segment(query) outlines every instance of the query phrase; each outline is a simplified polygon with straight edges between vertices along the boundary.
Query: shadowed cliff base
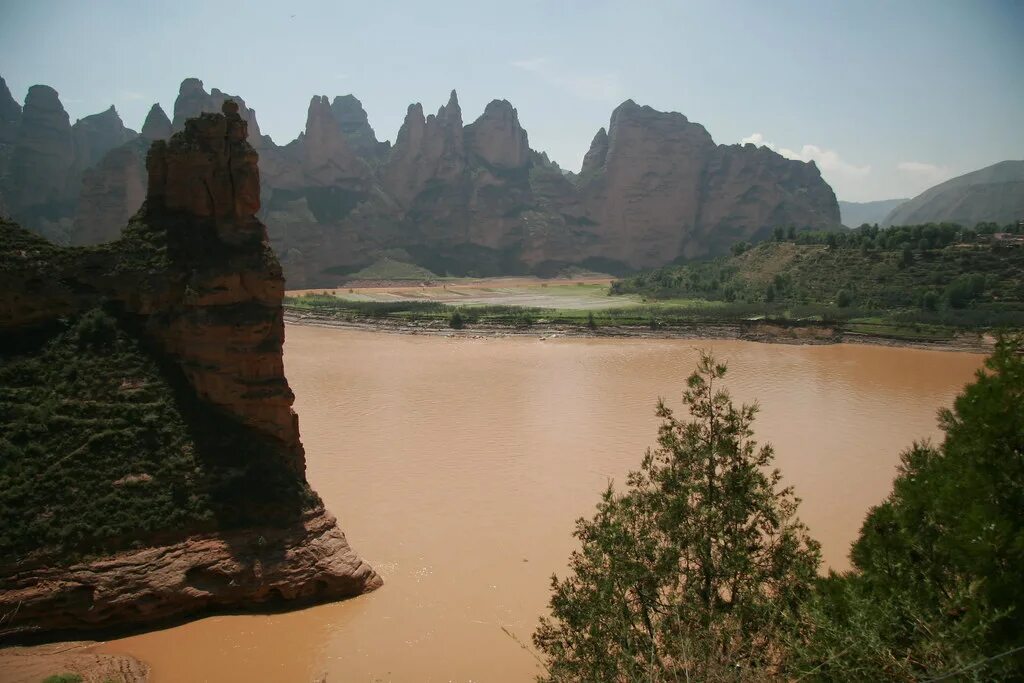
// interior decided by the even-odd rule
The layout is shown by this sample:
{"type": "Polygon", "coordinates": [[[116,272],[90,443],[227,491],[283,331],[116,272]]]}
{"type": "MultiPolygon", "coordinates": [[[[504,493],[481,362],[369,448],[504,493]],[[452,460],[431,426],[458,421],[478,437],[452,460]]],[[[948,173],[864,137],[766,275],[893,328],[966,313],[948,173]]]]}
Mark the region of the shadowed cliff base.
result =
{"type": "Polygon", "coordinates": [[[256,605],[279,606],[350,597],[382,585],[376,573],[357,557],[304,478],[304,454],[283,365],[282,273],[259,220],[259,172],[237,105],[227,101],[223,112],[185,121],[183,131],[152,146],[147,158],[149,182],[147,200],[118,241],[97,247],[59,248],[5,221],[0,228],[0,558],[0,636],[144,624],[213,609],[246,609],[256,605]]]}

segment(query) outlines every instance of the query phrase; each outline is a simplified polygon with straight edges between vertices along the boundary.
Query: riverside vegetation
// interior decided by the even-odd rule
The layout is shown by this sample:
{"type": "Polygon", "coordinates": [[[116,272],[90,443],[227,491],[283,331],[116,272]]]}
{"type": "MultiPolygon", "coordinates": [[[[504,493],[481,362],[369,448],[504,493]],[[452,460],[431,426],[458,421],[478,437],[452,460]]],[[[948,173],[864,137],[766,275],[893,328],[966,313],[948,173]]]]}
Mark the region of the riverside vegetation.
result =
{"type": "Polygon", "coordinates": [[[1024,555],[1024,337],[1002,338],[975,379],[939,417],[945,437],[941,444],[915,443],[902,454],[900,471],[887,500],[870,511],[852,550],[853,570],[817,578],[818,546],[796,517],[797,501],[792,490],[781,487],[770,446],[757,449],[751,437],[756,406],[736,406],[719,383],[727,368],[705,354],[682,395],[693,420],[682,422],[661,402],[657,412],[663,421],[656,449],[649,451],[621,494],[609,486],[592,519],[579,519],[575,533],[582,546],[570,556],[568,578],[552,578],[551,614],[534,633],[534,642],[543,655],[547,681],[954,680],[993,681],[1024,677],[1024,591],[1020,573],[1024,555]]]}
{"type": "MultiPolygon", "coordinates": [[[[731,255],[647,271],[614,282],[606,289],[599,285],[562,286],[554,283],[546,292],[607,294],[622,301],[621,306],[543,308],[511,305],[464,305],[428,300],[365,301],[323,292],[285,298],[286,308],[294,312],[350,321],[447,324],[456,329],[478,325],[528,327],[535,325],[567,326],[594,331],[619,328],[686,329],[696,324],[773,324],[790,328],[818,328],[901,341],[951,341],[958,333],[1024,328],[1024,237],[1019,226],[1007,226],[1007,239],[994,224],[980,224],[970,231],[953,224],[930,224],[882,229],[870,225],[843,232],[818,232],[777,229],[773,240],[754,245],[742,242],[733,245],[731,255]]],[[[411,279],[423,280],[421,272],[411,279]]]]}

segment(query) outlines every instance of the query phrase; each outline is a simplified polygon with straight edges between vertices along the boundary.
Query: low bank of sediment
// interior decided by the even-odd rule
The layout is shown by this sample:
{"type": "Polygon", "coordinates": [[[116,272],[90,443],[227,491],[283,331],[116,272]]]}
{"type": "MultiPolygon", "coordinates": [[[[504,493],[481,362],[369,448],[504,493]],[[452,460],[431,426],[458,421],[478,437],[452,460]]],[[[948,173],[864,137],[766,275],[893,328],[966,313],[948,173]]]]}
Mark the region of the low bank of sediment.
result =
{"type": "Polygon", "coordinates": [[[977,353],[989,353],[993,347],[995,338],[984,332],[960,332],[949,338],[935,339],[924,338],[916,339],[848,331],[839,326],[803,323],[792,325],[761,321],[674,322],[662,324],[653,329],[649,326],[619,325],[602,325],[595,327],[538,321],[526,326],[486,322],[467,324],[462,329],[452,329],[446,320],[438,319],[402,319],[364,316],[336,317],[285,306],[285,322],[291,324],[375,331],[402,334],[420,334],[468,338],[483,337],[531,336],[543,339],[566,337],[584,338],[727,339],[783,344],[825,344],[856,343],[886,346],[977,353]]]}

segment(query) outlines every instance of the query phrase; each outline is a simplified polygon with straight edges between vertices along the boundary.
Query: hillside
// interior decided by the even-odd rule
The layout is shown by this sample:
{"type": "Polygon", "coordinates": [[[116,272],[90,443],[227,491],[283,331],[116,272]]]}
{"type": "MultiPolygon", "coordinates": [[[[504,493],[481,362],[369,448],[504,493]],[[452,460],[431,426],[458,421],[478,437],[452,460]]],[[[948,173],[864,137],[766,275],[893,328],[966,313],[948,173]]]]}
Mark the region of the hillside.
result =
{"type": "Polygon", "coordinates": [[[154,145],[148,155],[149,181],[145,205],[117,241],[94,247],[60,247],[0,219],[0,615],[0,634],[105,627],[153,621],[213,608],[249,608],[258,604],[345,598],[379,586],[381,580],[353,551],[306,481],[304,453],[283,364],[282,273],[255,212],[259,202],[258,171],[244,122],[229,103],[224,112],[187,120],[184,131],[154,145]]]}
{"type": "Polygon", "coordinates": [[[1018,241],[1005,243],[949,224],[913,226],[883,230],[868,228],[835,234],[805,233],[752,246],[736,244],[730,256],[649,271],[613,283],[613,294],[640,294],[651,299],[702,299],[722,302],[735,308],[738,314],[751,315],[750,304],[758,304],[762,314],[823,317],[835,320],[869,319],[911,324],[928,323],[963,328],[1024,327],[1024,244],[1018,241]]]}
{"type": "Polygon", "coordinates": [[[952,179],[931,188],[891,211],[880,225],[909,225],[932,222],[950,222],[965,225],[974,225],[980,222],[994,222],[1002,225],[1024,220],[1024,160],[1007,160],[952,179]]]}

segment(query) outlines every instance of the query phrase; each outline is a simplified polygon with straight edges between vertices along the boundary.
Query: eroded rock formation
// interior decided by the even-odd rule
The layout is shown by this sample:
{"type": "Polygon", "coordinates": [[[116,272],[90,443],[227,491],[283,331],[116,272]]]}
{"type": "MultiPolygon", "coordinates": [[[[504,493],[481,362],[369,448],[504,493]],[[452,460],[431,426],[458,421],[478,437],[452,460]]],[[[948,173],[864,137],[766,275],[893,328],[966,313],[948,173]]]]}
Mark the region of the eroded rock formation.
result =
{"type": "MultiPolygon", "coordinates": [[[[677,113],[665,113],[627,101],[614,110],[609,127],[597,131],[578,176],[565,172],[532,148],[514,107],[505,100],[493,100],[476,120],[466,125],[454,90],[447,103],[431,115],[418,103],[410,106],[393,146],[378,140],[360,101],[353,96],[311,98],[305,130],[297,139],[282,147],[258,133],[255,112],[234,97],[261,159],[263,204],[260,214],[292,287],[333,286],[345,274],[385,256],[413,261],[439,273],[487,275],[526,273],[551,274],[571,264],[614,272],[664,265],[673,260],[721,253],[738,240],[759,240],[780,225],[829,229],[841,225],[834,195],[814,164],[795,161],[754,145],[717,145],[702,126],[677,113]]],[[[64,203],[56,227],[51,218],[31,218],[26,225],[54,239],[86,244],[114,239],[141,199],[137,190],[142,173],[141,145],[116,147],[76,180],[72,171],[61,192],[49,187],[50,204],[64,203]],[[74,229],[65,216],[75,215],[74,229]]],[[[181,130],[187,117],[217,110],[229,96],[214,87],[208,94],[199,78],[182,82],[171,125],[156,107],[143,127],[143,140],[163,139],[169,129],[181,130]]],[[[101,120],[113,122],[108,111],[101,120]]]]}
{"type": "MultiPolygon", "coordinates": [[[[145,203],[119,241],[91,248],[58,249],[10,225],[2,226],[6,250],[0,263],[0,335],[14,335],[102,305],[120,311],[157,355],[185,379],[195,400],[270,445],[276,459],[295,481],[304,482],[304,454],[282,361],[284,331],[281,304],[285,279],[268,243],[264,225],[255,217],[260,208],[260,179],[256,151],[247,143],[247,124],[234,101],[225,101],[223,114],[205,114],[185,121],[183,130],[166,141],[154,141],[147,157],[148,185],[145,203]]],[[[277,519],[271,513],[247,529],[192,535],[178,528],[158,534],[173,541],[70,567],[45,566],[36,561],[0,562],[0,613],[17,612],[8,628],[49,629],[91,627],[157,619],[211,607],[244,606],[265,601],[348,597],[380,586],[380,578],[353,553],[330,517],[316,501],[302,510],[299,521],[277,519]]]]}
{"type": "Polygon", "coordinates": [[[157,140],[168,140],[173,133],[173,127],[170,120],[159,103],[154,103],[148,113],[141,130],[141,136],[151,142],[157,140]]]}

